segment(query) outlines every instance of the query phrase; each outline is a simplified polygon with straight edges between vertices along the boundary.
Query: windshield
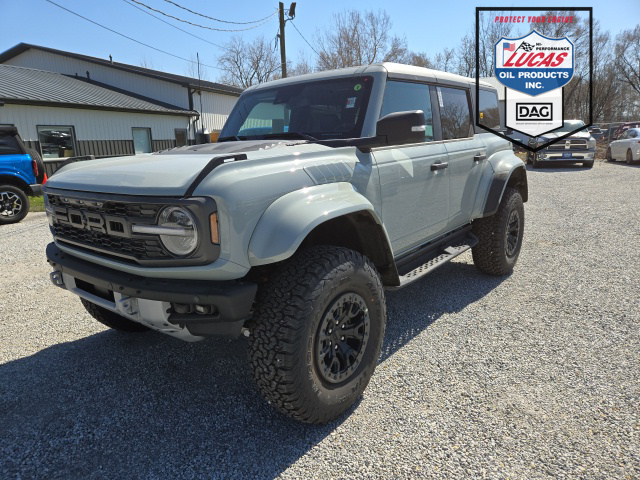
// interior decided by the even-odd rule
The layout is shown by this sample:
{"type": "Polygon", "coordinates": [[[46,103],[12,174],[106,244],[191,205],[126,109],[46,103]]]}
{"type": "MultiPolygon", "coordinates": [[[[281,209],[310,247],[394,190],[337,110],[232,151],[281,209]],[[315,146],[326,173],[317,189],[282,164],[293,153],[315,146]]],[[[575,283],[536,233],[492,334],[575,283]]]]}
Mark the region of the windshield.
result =
{"type": "Polygon", "coordinates": [[[359,76],[290,84],[243,94],[230,115],[220,135],[219,141],[276,138],[339,139],[360,137],[373,81],[371,76],[359,76]]]}
{"type": "Polygon", "coordinates": [[[575,120],[571,121],[565,121],[563,127],[553,131],[553,133],[566,133],[574,131],[580,129],[580,128],[585,126],[584,122],[579,120],[575,120]]]}

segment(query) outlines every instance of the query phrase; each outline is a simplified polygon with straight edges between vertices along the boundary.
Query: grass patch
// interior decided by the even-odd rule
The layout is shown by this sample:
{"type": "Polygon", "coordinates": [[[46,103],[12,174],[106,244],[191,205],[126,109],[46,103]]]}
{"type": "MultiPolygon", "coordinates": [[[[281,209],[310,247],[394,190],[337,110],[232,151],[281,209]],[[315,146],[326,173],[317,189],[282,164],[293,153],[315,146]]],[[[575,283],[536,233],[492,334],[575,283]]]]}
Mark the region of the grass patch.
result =
{"type": "Polygon", "coordinates": [[[44,197],[43,196],[40,196],[36,197],[31,197],[29,198],[30,202],[30,212],[44,212],[45,210],[44,201],[44,197]]]}

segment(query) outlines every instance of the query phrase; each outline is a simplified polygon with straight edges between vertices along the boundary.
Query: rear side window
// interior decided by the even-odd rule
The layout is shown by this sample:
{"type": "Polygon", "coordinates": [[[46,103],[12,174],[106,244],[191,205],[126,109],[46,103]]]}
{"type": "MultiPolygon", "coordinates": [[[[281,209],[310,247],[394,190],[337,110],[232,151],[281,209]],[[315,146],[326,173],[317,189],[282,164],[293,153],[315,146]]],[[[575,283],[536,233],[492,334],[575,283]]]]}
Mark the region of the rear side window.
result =
{"type": "Polygon", "coordinates": [[[499,129],[501,125],[500,118],[500,114],[497,93],[493,91],[479,90],[479,97],[480,124],[493,129],[499,129]]]}
{"type": "Polygon", "coordinates": [[[462,138],[467,138],[472,136],[471,123],[471,118],[467,93],[465,90],[445,87],[437,87],[440,106],[441,123],[443,140],[462,138]]]}
{"type": "Polygon", "coordinates": [[[434,141],[431,103],[428,85],[413,83],[394,81],[387,81],[380,117],[396,112],[415,110],[423,110],[425,117],[425,141],[434,141]]]}
{"type": "Polygon", "coordinates": [[[22,152],[20,147],[15,136],[13,135],[0,135],[0,154],[21,154],[22,152]]]}

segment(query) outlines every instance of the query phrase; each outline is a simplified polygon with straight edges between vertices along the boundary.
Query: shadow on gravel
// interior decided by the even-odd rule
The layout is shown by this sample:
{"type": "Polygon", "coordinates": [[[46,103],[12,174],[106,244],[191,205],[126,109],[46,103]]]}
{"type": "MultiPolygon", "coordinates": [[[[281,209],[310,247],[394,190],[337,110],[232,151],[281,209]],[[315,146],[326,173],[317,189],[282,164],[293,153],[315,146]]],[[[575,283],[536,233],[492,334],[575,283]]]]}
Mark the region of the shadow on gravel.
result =
{"type": "MultiPolygon", "coordinates": [[[[324,426],[310,426],[299,424],[276,413],[260,397],[251,380],[244,341],[211,340],[191,344],[157,334],[126,335],[105,331],[79,340],[50,347],[32,356],[1,365],[0,373],[0,478],[271,478],[278,475],[331,433],[345,418],[324,426]]],[[[401,291],[388,293],[389,320],[381,362],[387,358],[445,313],[456,312],[488,293],[505,279],[483,276],[472,265],[453,263],[444,266],[436,273],[401,291]]]]}
{"type": "Polygon", "coordinates": [[[386,293],[387,300],[388,318],[385,337],[380,359],[380,363],[384,361],[434,322],[444,314],[459,312],[468,305],[482,298],[509,277],[496,277],[483,274],[472,264],[452,262],[444,265],[431,274],[409,286],[398,291],[391,291],[386,293]]]}

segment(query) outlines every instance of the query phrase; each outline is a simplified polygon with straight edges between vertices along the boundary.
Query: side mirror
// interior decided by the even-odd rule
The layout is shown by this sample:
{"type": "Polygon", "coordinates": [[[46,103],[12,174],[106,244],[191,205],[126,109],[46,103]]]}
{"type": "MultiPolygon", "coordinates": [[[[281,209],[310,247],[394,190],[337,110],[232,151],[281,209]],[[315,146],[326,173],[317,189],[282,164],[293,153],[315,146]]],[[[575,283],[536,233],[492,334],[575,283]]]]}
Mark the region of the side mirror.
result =
{"type": "Polygon", "coordinates": [[[417,143],[421,143],[425,141],[425,117],[422,110],[416,110],[412,111],[406,111],[390,113],[379,119],[376,126],[376,134],[378,138],[387,145],[399,145],[417,143]]]}

